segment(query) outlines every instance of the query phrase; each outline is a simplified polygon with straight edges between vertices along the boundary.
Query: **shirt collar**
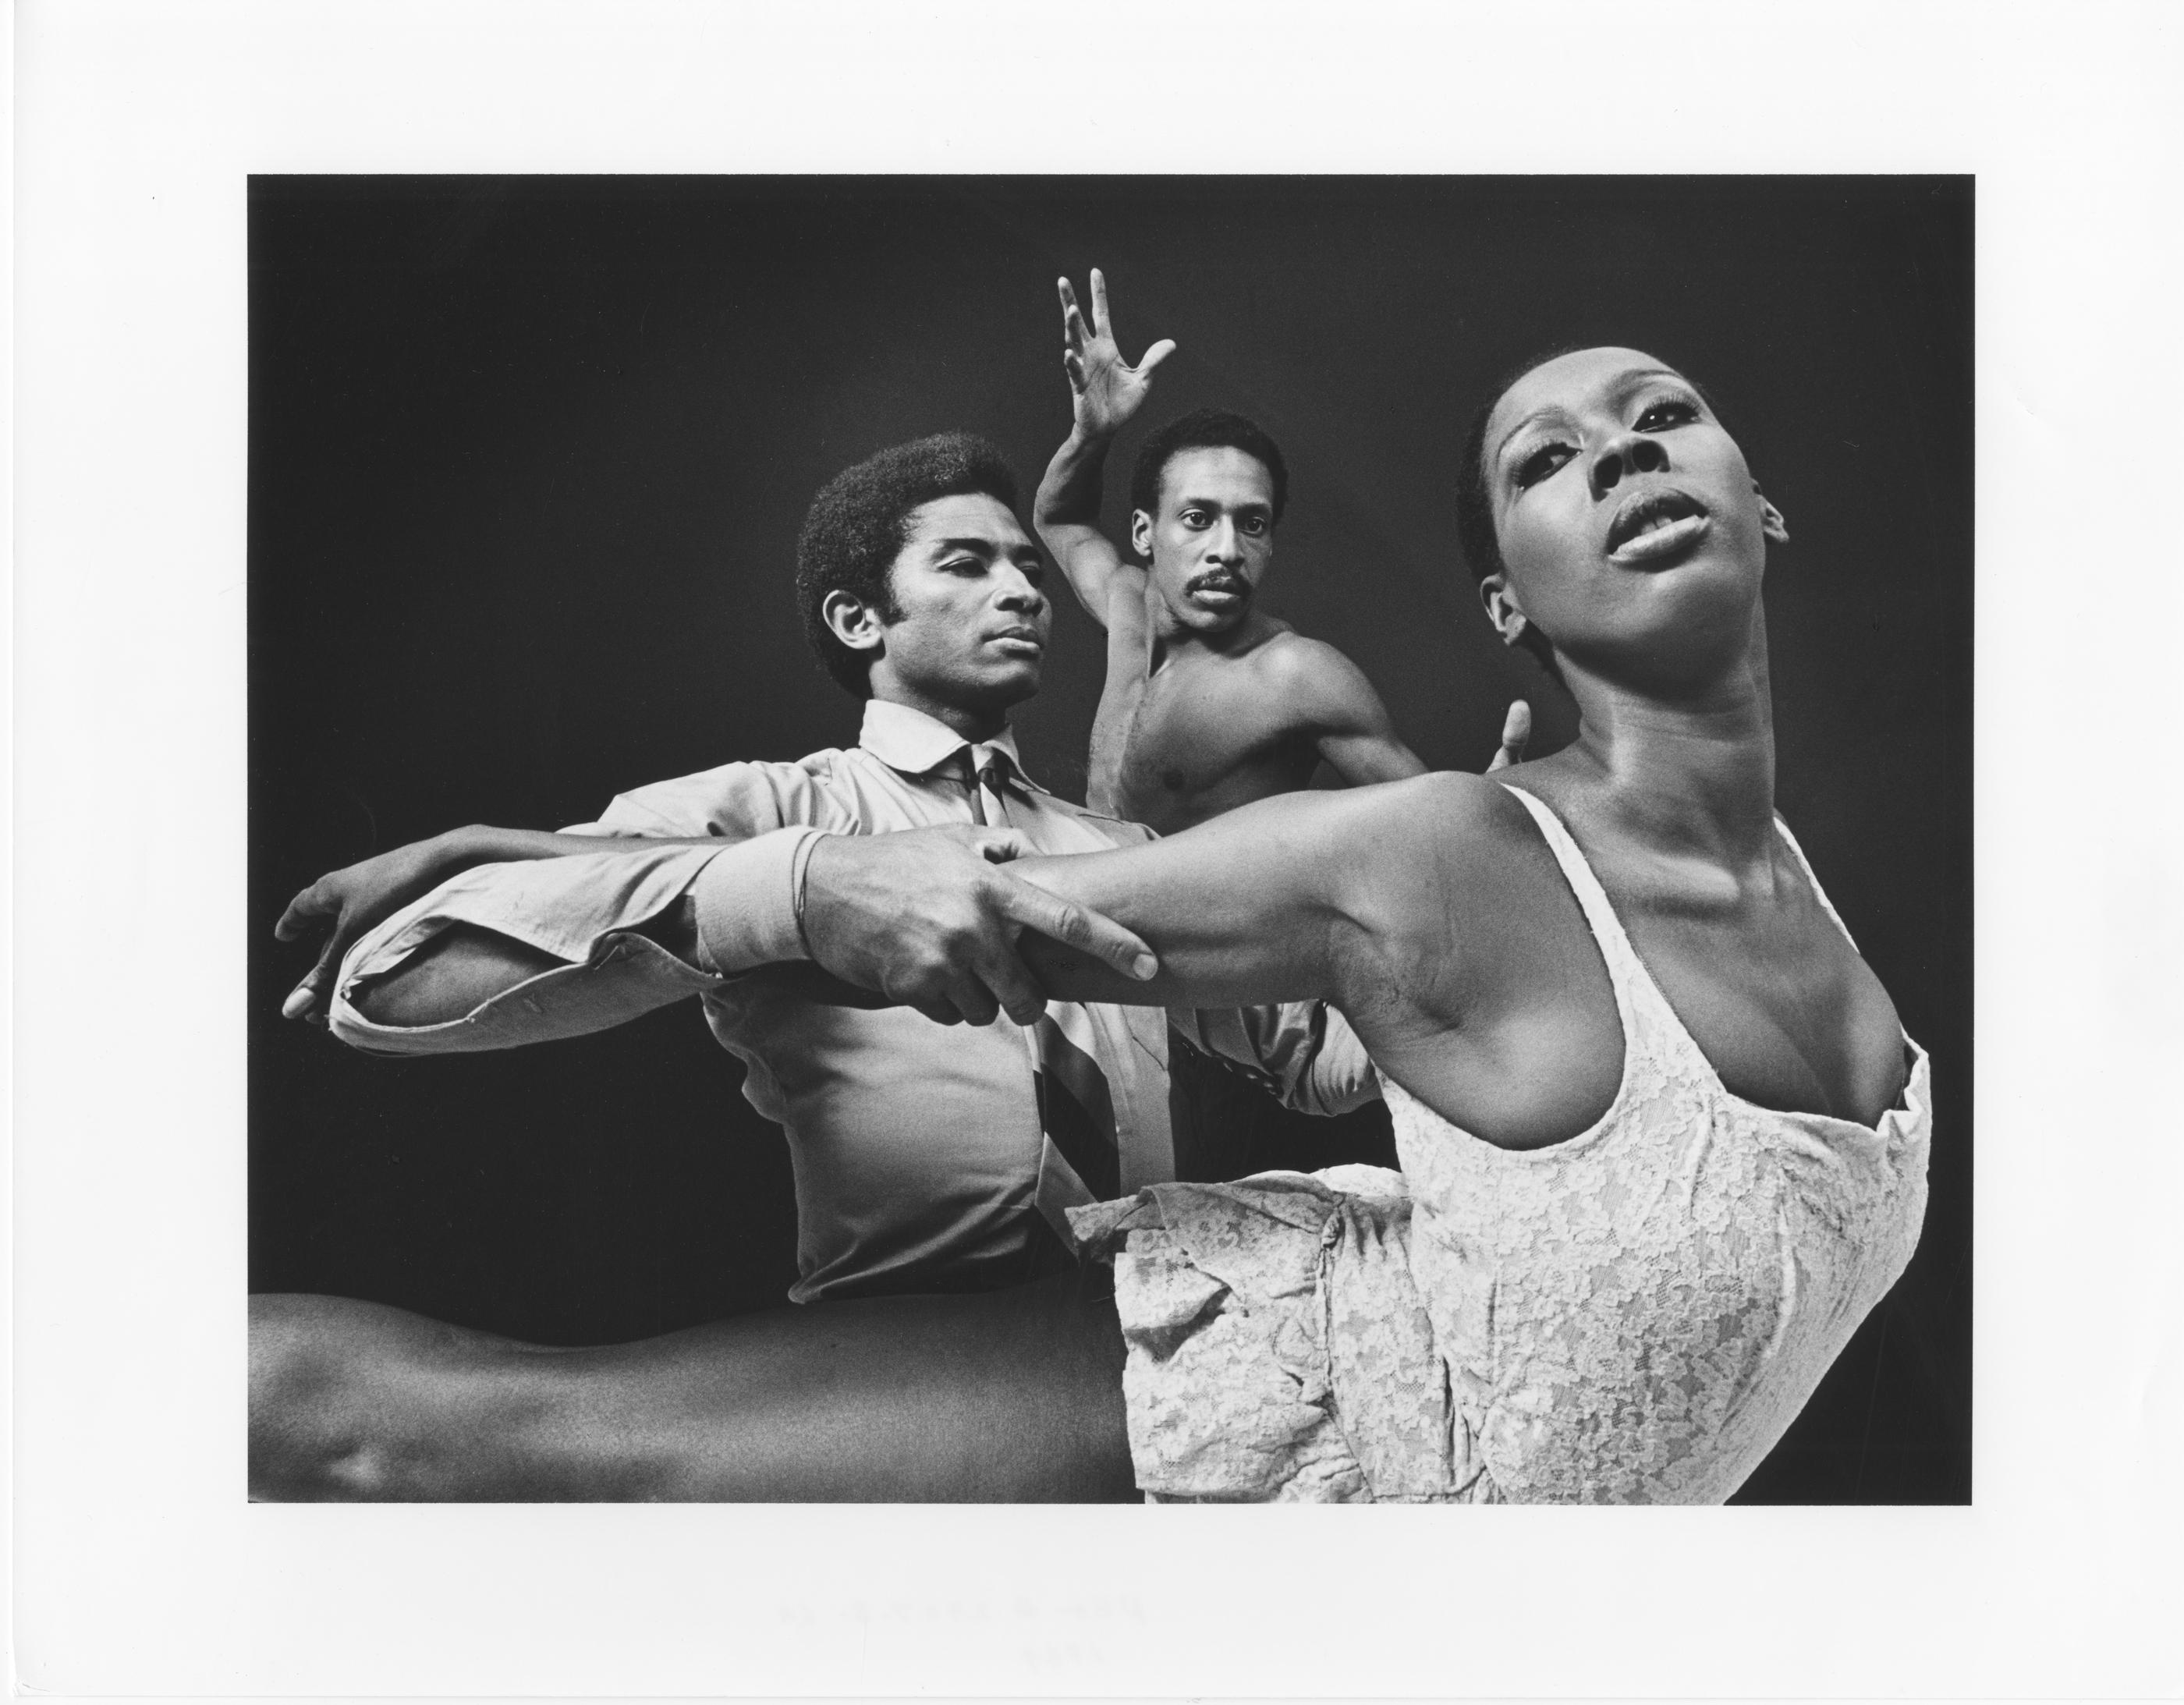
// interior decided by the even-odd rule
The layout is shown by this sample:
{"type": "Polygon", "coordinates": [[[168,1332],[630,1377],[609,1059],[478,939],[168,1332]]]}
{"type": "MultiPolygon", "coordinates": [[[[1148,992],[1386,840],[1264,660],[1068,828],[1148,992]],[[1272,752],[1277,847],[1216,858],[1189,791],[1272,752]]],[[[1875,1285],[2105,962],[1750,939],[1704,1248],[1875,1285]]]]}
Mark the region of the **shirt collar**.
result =
{"type": "Polygon", "coordinates": [[[938,720],[912,708],[897,703],[873,699],[866,700],[859,744],[891,768],[907,774],[923,774],[951,760],[955,754],[972,745],[982,758],[985,749],[998,749],[1008,758],[1017,777],[1029,783],[1017,749],[1013,730],[1006,727],[993,740],[973,744],[938,720]]]}

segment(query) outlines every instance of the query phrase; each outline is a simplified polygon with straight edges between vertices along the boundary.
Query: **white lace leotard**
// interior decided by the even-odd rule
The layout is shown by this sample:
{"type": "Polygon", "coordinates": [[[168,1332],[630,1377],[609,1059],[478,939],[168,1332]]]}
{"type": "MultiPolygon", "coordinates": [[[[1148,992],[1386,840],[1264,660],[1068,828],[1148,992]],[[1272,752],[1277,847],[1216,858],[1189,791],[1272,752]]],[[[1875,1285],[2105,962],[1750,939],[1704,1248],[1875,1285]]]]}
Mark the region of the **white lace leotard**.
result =
{"type": "Polygon", "coordinates": [[[1624,1039],[1623,1078],[1608,1111],[1585,1133],[1543,1150],[1504,1151],[1471,1136],[1386,1082],[1402,1173],[1349,1167],[1317,1174],[1269,1173],[1232,1185],[1164,1184],[1076,1217],[1086,1247],[1112,1256],[1128,1358],[1124,1387],[1139,1485],[1152,1498],[1710,1502],[1727,1498],[1778,1440],[1863,1318],[1904,1270],[1923,1222],[1930,1111],[1928,1059],[1914,1043],[1905,1094],[1874,1129],[1838,1117],[1766,1110],[1728,1092],[1635,955],[1598,881],[1559,820],[1535,798],[1512,787],[1537,822],[1582,906],[1609,972],[1624,1039]]]}

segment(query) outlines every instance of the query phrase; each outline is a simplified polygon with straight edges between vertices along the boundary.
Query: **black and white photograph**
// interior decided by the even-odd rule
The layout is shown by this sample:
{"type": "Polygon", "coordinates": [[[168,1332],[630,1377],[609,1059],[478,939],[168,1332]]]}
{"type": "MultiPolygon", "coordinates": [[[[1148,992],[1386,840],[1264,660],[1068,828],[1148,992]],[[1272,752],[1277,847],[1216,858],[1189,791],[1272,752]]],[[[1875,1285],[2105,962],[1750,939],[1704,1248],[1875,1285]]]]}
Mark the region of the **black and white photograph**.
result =
{"type": "Polygon", "coordinates": [[[1070,15],[967,1],[521,0],[20,0],[13,51],[10,1682],[47,1697],[2176,1697],[2184,1307],[2172,1071],[2184,921],[2165,646],[2184,610],[2170,511],[2174,167],[2184,164],[2184,20],[2140,0],[1998,10],[1951,0],[1553,8],[1127,0],[1070,15]]]}
{"type": "Polygon", "coordinates": [[[254,180],[251,206],[252,1283],[251,1485],[262,1498],[1961,1502],[1970,1496],[1971,183],[1878,177],[1591,180],[254,180]]]}

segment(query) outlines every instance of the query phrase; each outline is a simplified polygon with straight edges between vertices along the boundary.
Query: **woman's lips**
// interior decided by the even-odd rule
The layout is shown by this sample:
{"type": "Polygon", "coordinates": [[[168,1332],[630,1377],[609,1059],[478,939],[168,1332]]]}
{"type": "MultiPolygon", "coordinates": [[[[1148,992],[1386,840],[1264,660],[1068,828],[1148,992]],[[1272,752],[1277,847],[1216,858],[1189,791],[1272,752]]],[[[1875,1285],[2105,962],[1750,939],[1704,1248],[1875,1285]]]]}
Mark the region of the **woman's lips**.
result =
{"type": "Polygon", "coordinates": [[[1711,526],[1710,517],[1702,514],[1684,516],[1636,535],[1607,554],[1609,562],[1621,567],[1652,566],[1685,553],[1705,536],[1711,526]]]}

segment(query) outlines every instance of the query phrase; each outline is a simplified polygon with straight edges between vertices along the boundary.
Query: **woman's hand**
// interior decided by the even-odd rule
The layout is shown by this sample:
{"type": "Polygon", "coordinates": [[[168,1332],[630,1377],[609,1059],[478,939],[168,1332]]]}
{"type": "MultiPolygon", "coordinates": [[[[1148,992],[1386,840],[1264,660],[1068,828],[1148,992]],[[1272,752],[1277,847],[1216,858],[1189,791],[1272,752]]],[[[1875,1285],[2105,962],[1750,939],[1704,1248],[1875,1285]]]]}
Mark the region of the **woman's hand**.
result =
{"type": "Polygon", "coordinates": [[[1499,749],[1486,770],[1489,774],[1523,761],[1532,732],[1531,712],[1527,700],[1518,699],[1513,701],[1506,715],[1499,749]]]}
{"type": "Polygon", "coordinates": [[[276,936],[283,942],[302,939],[320,927],[331,932],[315,964],[283,1001],[282,1016],[324,1024],[330,1007],[332,982],[350,946],[366,932],[477,860],[458,831],[408,844],[324,875],[295,896],[276,926],[276,936]]]}

